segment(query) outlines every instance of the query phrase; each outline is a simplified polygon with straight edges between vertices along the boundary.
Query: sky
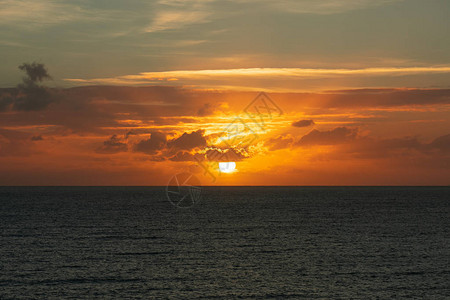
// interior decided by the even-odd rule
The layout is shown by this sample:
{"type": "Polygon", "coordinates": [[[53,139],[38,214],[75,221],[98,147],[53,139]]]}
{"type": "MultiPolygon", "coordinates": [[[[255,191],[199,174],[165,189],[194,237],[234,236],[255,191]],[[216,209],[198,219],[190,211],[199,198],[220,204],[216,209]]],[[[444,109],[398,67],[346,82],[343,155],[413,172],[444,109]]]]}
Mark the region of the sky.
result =
{"type": "Polygon", "coordinates": [[[204,185],[448,185],[450,176],[450,35],[450,1],[396,0],[296,0],[267,1],[263,0],[170,0],[150,1],[84,0],[76,1],[0,0],[0,185],[164,185],[178,172],[194,173],[204,185]],[[219,172],[217,165],[220,161],[236,161],[236,171],[229,173],[219,172]]]}

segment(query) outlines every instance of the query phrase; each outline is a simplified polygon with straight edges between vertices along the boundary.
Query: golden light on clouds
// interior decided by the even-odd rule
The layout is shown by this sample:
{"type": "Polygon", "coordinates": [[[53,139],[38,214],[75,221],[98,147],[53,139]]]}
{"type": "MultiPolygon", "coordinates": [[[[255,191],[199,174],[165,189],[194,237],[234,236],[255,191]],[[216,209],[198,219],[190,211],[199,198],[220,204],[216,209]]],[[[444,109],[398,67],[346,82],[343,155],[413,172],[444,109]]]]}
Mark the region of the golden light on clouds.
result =
{"type": "MultiPolygon", "coordinates": [[[[378,77],[382,76],[388,78],[396,77],[401,78],[405,76],[420,76],[436,74],[450,74],[450,67],[446,66],[435,66],[433,67],[389,67],[346,69],[342,68],[336,69],[288,68],[251,68],[229,69],[201,70],[187,70],[152,72],[144,72],[134,75],[127,75],[108,78],[96,78],[90,79],[72,78],[64,79],[68,82],[83,84],[100,84],[129,85],[158,84],[163,85],[188,86],[202,88],[212,88],[230,90],[253,90],[257,89],[261,90],[261,83],[268,82],[272,83],[264,89],[275,91],[302,90],[301,86],[295,87],[295,82],[301,83],[306,80],[316,80],[321,79],[332,80],[336,83],[345,80],[344,84],[350,85],[365,77],[378,77]],[[291,83],[291,85],[286,85],[286,82],[291,83]]],[[[321,89],[326,89],[328,85],[323,85],[321,89]]]]}

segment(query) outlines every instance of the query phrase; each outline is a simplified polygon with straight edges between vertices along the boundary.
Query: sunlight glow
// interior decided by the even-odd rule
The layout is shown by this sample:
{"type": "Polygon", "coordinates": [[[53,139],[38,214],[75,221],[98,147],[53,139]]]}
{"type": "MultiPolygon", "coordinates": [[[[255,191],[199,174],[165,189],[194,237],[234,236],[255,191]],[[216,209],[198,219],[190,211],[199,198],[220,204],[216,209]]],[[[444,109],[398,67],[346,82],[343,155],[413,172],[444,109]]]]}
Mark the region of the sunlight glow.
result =
{"type": "Polygon", "coordinates": [[[226,173],[230,173],[234,172],[236,167],[236,163],[234,162],[219,162],[219,167],[220,171],[226,173]]]}

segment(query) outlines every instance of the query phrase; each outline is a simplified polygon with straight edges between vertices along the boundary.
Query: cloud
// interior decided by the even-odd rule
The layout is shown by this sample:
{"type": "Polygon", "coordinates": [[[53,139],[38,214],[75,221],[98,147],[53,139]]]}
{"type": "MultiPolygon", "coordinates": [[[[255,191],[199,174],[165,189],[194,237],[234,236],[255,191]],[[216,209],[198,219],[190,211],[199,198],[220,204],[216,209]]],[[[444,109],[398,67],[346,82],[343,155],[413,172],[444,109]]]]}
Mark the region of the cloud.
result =
{"type": "Polygon", "coordinates": [[[196,153],[191,153],[187,151],[179,151],[173,156],[169,158],[169,160],[174,161],[180,162],[185,161],[203,161],[204,159],[204,154],[196,153]]]}
{"type": "Polygon", "coordinates": [[[35,0],[0,0],[0,24],[17,26],[29,29],[36,29],[37,27],[68,22],[72,21],[92,19],[96,17],[94,12],[84,9],[78,5],[66,3],[59,1],[35,0]]]}
{"type": "Polygon", "coordinates": [[[40,141],[44,140],[42,136],[43,135],[39,135],[35,136],[32,136],[31,139],[33,141],[40,141]]]}
{"type": "Polygon", "coordinates": [[[206,152],[206,159],[210,161],[219,162],[225,162],[240,161],[244,159],[249,158],[249,155],[238,150],[233,148],[223,149],[219,149],[215,148],[217,149],[208,149],[206,152]]]}
{"type": "Polygon", "coordinates": [[[436,165],[449,163],[450,154],[450,134],[438,137],[429,143],[423,142],[416,137],[407,136],[403,137],[388,138],[367,136],[360,136],[357,134],[358,130],[344,127],[339,127],[329,131],[320,131],[314,130],[300,139],[294,146],[331,145],[336,145],[331,152],[320,156],[324,158],[341,160],[348,159],[389,159],[393,157],[397,158],[405,164],[410,160],[419,160],[420,157],[436,165]]]}
{"type": "MultiPolygon", "coordinates": [[[[144,72],[134,75],[128,75],[113,77],[117,79],[129,80],[131,84],[135,80],[147,80],[152,81],[156,79],[170,79],[174,78],[181,79],[207,79],[211,77],[221,78],[230,77],[237,77],[241,78],[248,77],[276,77],[281,76],[285,78],[294,77],[319,78],[333,76],[340,76],[351,75],[355,76],[372,75],[376,76],[383,75],[402,75],[426,73],[426,74],[441,73],[450,73],[450,67],[442,66],[444,67],[399,67],[395,68],[391,67],[375,68],[347,69],[322,69],[300,68],[249,68],[233,69],[187,70],[152,72],[144,72]]],[[[86,80],[82,82],[97,83],[99,79],[86,80]]],[[[102,80],[107,80],[113,78],[102,78],[102,80]]],[[[69,81],[78,79],[65,79],[69,81]]]]}
{"type": "Polygon", "coordinates": [[[183,150],[191,150],[195,148],[200,148],[204,147],[208,144],[204,135],[205,131],[200,129],[200,130],[195,131],[190,133],[184,133],[179,137],[168,142],[168,147],[183,150]]]}
{"type": "Polygon", "coordinates": [[[41,82],[46,79],[52,79],[48,72],[48,71],[44,65],[44,64],[34,62],[32,63],[24,63],[18,67],[20,70],[25,71],[28,77],[27,80],[28,80],[35,83],[37,82],[41,82]]]}
{"type": "Polygon", "coordinates": [[[167,136],[162,133],[152,133],[149,139],[142,140],[135,144],[133,151],[140,152],[152,155],[152,160],[157,161],[163,161],[167,160],[179,162],[189,161],[198,162],[206,160],[213,161],[240,161],[251,156],[242,149],[232,149],[234,148],[221,149],[213,147],[207,145],[207,138],[203,129],[191,132],[185,132],[180,136],[167,140],[167,136]]]}
{"type": "Polygon", "coordinates": [[[129,131],[125,134],[125,139],[128,139],[129,137],[137,134],[135,131],[131,130],[129,131]]]}
{"type": "MultiPolygon", "coordinates": [[[[239,114],[246,103],[255,97],[257,93],[243,92],[228,92],[209,90],[193,90],[170,87],[144,87],[91,86],[65,89],[48,89],[52,101],[48,106],[46,97],[43,102],[37,102],[41,110],[16,110],[22,106],[17,103],[13,111],[13,104],[17,94],[17,89],[0,89],[0,105],[4,113],[0,113],[0,126],[43,126],[52,125],[51,129],[57,134],[97,134],[107,138],[123,129],[120,134],[130,131],[136,132],[133,139],[140,135],[158,131],[169,133],[169,131],[182,133],[188,130],[204,129],[209,135],[216,132],[217,127],[223,128],[223,124],[217,125],[220,115],[239,114]],[[227,103],[228,107],[221,112],[220,106],[215,112],[218,118],[209,115],[205,117],[198,116],[199,110],[213,106],[219,103],[227,103]],[[209,107],[204,103],[212,103],[209,107]]],[[[407,89],[381,89],[375,90],[335,91],[324,93],[279,93],[271,95],[278,106],[287,112],[304,112],[319,123],[330,121],[348,122],[352,121],[363,122],[383,122],[389,114],[398,114],[390,109],[407,111],[414,109],[423,109],[423,115],[418,117],[419,111],[414,114],[414,118],[432,118],[437,121],[445,118],[445,112],[450,102],[450,90],[434,89],[427,90],[407,89]],[[369,114],[377,119],[354,119],[354,113],[361,108],[365,111],[372,110],[369,114]],[[442,116],[433,116],[441,111],[442,116]],[[347,109],[343,113],[342,108],[347,109]]],[[[23,101],[29,107],[34,102],[23,101]]],[[[286,125],[290,125],[293,120],[288,118],[286,125]]],[[[206,136],[207,141],[214,139],[206,136]]]]}
{"type": "Polygon", "coordinates": [[[376,1],[366,0],[323,0],[319,1],[315,0],[281,0],[277,1],[263,0],[233,0],[234,2],[241,3],[253,4],[259,7],[263,6],[264,9],[279,10],[291,13],[308,14],[317,14],[322,15],[343,13],[354,10],[363,9],[379,6],[402,1],[403,0],[380,0],[376,1]]]}
{"type": "Polygon", "coordinates": [[[450,89],[358,89],[354,90],[331,91],[322,95],[321,99],[325,105],[331,108],[338,107],[388,107],[420,105],[443,104],[450,104],[450,89]]]}
{"type": "MultiPolygon", "coordinates": [[[[152,156],[152,161],[163,161],[167,160],[180,162],[183,161],[202,161],[206,160],[215,161],[239,161],[251,156],[243,149],[226,148],[225,149],[208,146],[204,129],[191,132],[184,132],[182,135],[168,140],[166,134],[159,132],[155,132],[151,133],[150,138],[138,141],[131,149],[135,152],[141,152],[152,156]]],[[[115,134],[107,141],[104,144],[97,152],[106,153],[115,153],[121,151],[126,151],[126,144],[118,139],[115,134]]]]}
{"type": "Polygon", "coordinates": [[[291,124],[291,126],[296,127],[307,127],[315,124],[313,120],[298,120],[300,121],[296,121],[291,124]]]}
{"type": "Polygon", "coordinates": [[[265,141],[264,145],[271,151],[273,151],[287,148],[291,147],[294,141],[294,140],[293,136],[289,135],[281,135],[277,137],[271,138],[265,141]]]}
{"type": "Polygon", "coordinates": [[[161,0],[163,1],[158,1],[154,7],[155,15],[153,16],[151,24],[144,30],[150,33],[159,31],[172,30],[177,30],[190,25],[208,22],[210,17],[213,15],[213,10],[207,6],[210,3],[215,1],[203,0],[188,0],[182,1],[172,0],[161,0]]]}
{"type": "Polygon", "coordinates": [[[154,32],[166,30],[173,30],[181,28],[188,25],[194,24],[203,23],[207,22],[207,17],[210,16],[210,13],[203,11],[163,11],[158,13],[152,22],[150,26],[146,28],[145,32],[154,32]]]}
{"type": "Polygon", "coordinates": [[[42,110],[48,107],[48,105],[55,101],[52,94],[47,88],[35,85],[25,85],[19,88],[20,94],[16,97],[12,106],[13,110],[22,111],[35,111],[42,110]]]}
{"type": "Polygon", "coordinates": [[[198,110],[197,115],[200,116],[205,116],[210,115],[214,113],[214,108],[210,103],[206,103],[198,110]]]}
{"type": "Polygon", "coordinates": [[[128,149],[127,143],[121,140],[117,135],[113,135],[107,140],[103,142],[103,145],[96,150],[97,153],[108,154],[112,154],[122,152],[126,152],[128,149]]]}
{"type": "Polygon", "coordinates": [[[11,109],[11,106],[14,102],[14,98],[13,94],[16,94],[13,92],[4,91],[2,94],[0,91],[0,112],[6,111],[11,109]]]}
{"type": "Polygon", "coordinates": [[[434,149],[439,149],[443,151],[446,151],[449,155],[450,153],[450,134],[446,134],[448,135],[441,136],[432,141],[429,146],[434,149]]]}
{"type": "Polygon", "coordinates": [[[149,139],[142,140],[135,145],[134,147],[134,151],[136,152],[140,152],[152,155],[156,154],[160,151],[164,149],[167,143],[167,140],[166,135],[160,132],[152,132],[149,139]]]}
{"type": "Polygon", "coordinates": [[[296,144],[300,146],[323,145],[332,145],[344,143],[352,141],[356,138],[358,129],[343,127],[339,127],[332,130],[326,131],[313,130],[307,134],[302,137],[296,144]]]}
{"type": "Polygon", "coordinates": [[[439,74],[441,75],[450,74],[450,66],[429,66],[427,67],[399,67],[393,68],[387,67],[371,68],[345,69],[279,68],[257,68],[194,70],[184,70],[153,72],[143,72],[138,74],[113,77],[85,79],[77,78],[67,78],[63,80],[77,84],[98,84],[121,85],[134,85],[153,84],[158,83],[158,85],[180,86],[187,85],[205,88],[220,88],[227,87],[227,89],[250,90],[257,89],[261,90],[261,86],[275,90],[280,89],[284,91],[288,90],[292,91],[299,90],[298,86],[298,82],[321,79],[328,80],[333,80],[334,78],[351,79],[356,79],[360,80],[363,77],[369,77],[374,78],[383,77],[387,80],[396,77],[439,74]]]}
{"type": "Polygon", "coordinates": [[[23,78],[23,83],[18,85],[17,89],[13,89],[3,95],[0,95],[0,111],[6,111],[10,109],[18,111],[36,111],[44,109],[55,100],[50,90],[47,88],[38,84],[39,83],[46,79],[52,79],[44,65],[33,62],[32,64],[26,63],[19,66],[20,70],[25,71],[27,76],[23,78]]]}

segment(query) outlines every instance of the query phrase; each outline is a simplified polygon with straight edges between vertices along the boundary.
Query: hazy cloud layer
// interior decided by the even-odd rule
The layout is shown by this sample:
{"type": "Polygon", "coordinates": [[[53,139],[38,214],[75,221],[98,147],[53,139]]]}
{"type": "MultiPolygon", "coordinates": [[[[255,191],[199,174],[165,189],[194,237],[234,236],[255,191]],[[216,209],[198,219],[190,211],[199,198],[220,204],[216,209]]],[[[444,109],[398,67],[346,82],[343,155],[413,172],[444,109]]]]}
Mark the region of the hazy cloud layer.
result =
{"type": "MultiPolygon", "coordinates": [[[[432,178],[442,173],[449,160],[448,114],[450,103],[449,90],[374,89],[368,90],[342,90],[323,93],[275,93],[269,95],[284,112],[282,116],[266,121],[265,128],[257,128],[242,110],[259,94],[248,92],[193,90],[170,87],[98,87],[94,86],[66,89],[50,89],[59,99],[37,111],[12,110],[10,105],[7,111],[0,112],[0,161],[6,170],[32,175],[31,168],[41,168],[50,174],[61,174],[49,167],[53,166],[81,175],[79,168],[90,169],[99,168],[112,174],[122,169],[126,178],[135,178],[130,172],[145,172],[141,168],[155,169],[168,176],[179,168],[189,170],[197,165],[199,174],[206,172],[198,164],[202,162],[216,169],[219,161],[238,161],[235,177],[241,178],[251,169],[275,174],[272,179],[279,184],[290,182],[277,168],[289,170],[294,166],[313,168],[319,174],[325,174],[333,166],[340,170],[353,170],[356,164],[371,164],[371,170],[380,166],[396,169],[398,175],[407,165],[429,173],[432,178]],[[226,139],[228,126],[239,115],[257,134],[257,138],[245,147],[226,139]],[[322,162],[329,162],[329,167],[322,166],[322,162]]],[[[14,89],[3,89],[1,95],[10,95],[14,89]]],[[[60,182],[61,178],[49,178],[49,182],[60,182]]]]}

